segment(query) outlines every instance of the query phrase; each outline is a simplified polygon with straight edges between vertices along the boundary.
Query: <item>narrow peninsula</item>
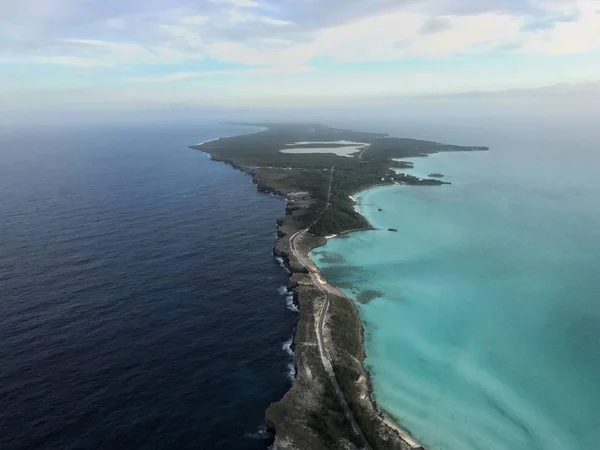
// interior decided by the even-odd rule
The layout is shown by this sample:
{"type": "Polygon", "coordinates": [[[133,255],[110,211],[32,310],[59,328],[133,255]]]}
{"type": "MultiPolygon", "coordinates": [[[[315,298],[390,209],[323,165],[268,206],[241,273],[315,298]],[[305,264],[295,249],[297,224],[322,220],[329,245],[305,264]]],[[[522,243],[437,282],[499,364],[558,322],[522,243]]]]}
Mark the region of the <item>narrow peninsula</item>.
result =
{"type": "Polygon", "coordinates": [[[284,261],[290,273],[289,285],[300,313],[293,344],[297,377],[284,398],[270,406],[266,413],[266,423],[275,433],[274,449],[322,450],[331,449],[357,450],[362,449],[422,449],[421,444],[377,406],[372,391],[370,377],[364,366],[363,328],[355,302],[325,280],[307,255],[312,249],[324,245],[328,237],[371,228],[369,224],[355,209],[353,194],[376,185],[404,184],[430,186],[450,184],[434,177],[420,178],[402,173],[398,169],[413,167],[405,158],[451,151],[484,151],[488,147],[447,145],[434,142],[394,137],[384,134],[362,132],[312,124],[254,123],[243,124],[266,128],[257,133],[215,140],[193,147],[210,155],[212,160],[226,163],[249,174],[260,191],[282,196],[287,200],[285,215],[277,219],[277,237],[274,253],[284,261]]]}

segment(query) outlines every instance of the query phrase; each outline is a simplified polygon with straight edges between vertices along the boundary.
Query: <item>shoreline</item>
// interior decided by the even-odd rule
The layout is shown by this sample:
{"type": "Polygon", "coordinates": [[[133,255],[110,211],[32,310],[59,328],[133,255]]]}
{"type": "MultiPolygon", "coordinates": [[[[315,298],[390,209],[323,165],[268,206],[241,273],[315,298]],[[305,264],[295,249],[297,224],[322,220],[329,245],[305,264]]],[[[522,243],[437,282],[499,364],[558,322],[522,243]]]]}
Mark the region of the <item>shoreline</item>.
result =
{"type": "MultiPolygon", "coordinates": [[[[392,430],[401,441],[400,446],[392,447],[404,450],[427,450],[416,438],[385,410],[381,408],[375,399],[372,382],[372,375],[364,366],[363,362],[366,356],[366,348],[364,342],[364,325],[361,320],[358,306],[354,300],[346,295],[335,285],[327,281],[309,255],[311,251],[325,245],[329,239],[348,235],[352,233],[377,230],[365,219],[369,225],[362,228],[345,230],[337,234],[319,238],[314,244],[303,248],[301,256],[310,262],[306,266],[307,270],[320,280],[323,287],[333,292],[349,304],[357,318],[361,322],[360,340],[361,363],[366,376],[366,395],[376,419],[392,430]]],[[[277,220],[277,230],[278,236],[274,248],[274,256],[282,261],[290,279],[289,291],[294,293],[294,301],[300,313],[303,306],[297,301],[298,295],[296,289],[299,285],[294,285],[294,275],[299,273],[299,267],[289,260],[296,258],[292,251],[281,251],[281,247],[291,247],[289,243],[293,236],[302,231],[302,229],[296,229],[292,235],[281,229],[287,225],[287,218],[291,218],[291,214],[288,214],[288,204],[294,201],[282,194],[261,189],[260,183],[256,183],[258,191],[267,194],[275,195],[286,200],[286,213],[284,217],[277,220]]],[[[365,191],[376,188],[395,186],[399,183],[377,183],[352,193],[351,198],[356,209],[356,196],[365,191]]],[[[277,426],[269,423],[269,417],[267,413],[267,425],[274,428],[276,439],[273,449],[288,448],[277,444],[277,426]]],[[[294,346],[303,344],[296,342],[296,332],[300,326],[302,316],[300,316],[296,330],[292,338],[294,346]]],[[[298,373],[300,368],[296,367],[296,372],[298,373]]],[[[294,365],[296,366],[296,361],[294,357],[294,365]]]]}
{"type": "Polygon", "coordinates": [[[250,124],[265,127],[267,131],[224,139],[191,147],[209,155],[212,161],[224,163],[250,176],[258,191],[286,198],[285,215],[276,219],[277,235],[273,250],[274,255],[282,260],[289,277],[288,287],[299,314],[293,338],[294,363],[296,378],[283,398],[271,404],[264,415],[267,428],[274,432],[273,450],[319,450],[330,449],[359,450],[426,450],[395,418],[378,406],[374,395],[371,375],[364,365],[366,353],[364,338],[365,331],[357,303],[325,279],[309,256],[310,251],[327,244],[327,238],[339,237],[358,231],[375,230],[373,226],[357,209],[356,194],[377,187],[397,185],[437,186],[451,183],[433,179],[423,179],[394,171],[394,167],[404,167],[392,158],[453,151],[486,151],[488,147],[451,145],[334,128],[321,124],[250,124]],[[342,158],[332,154],[286,155],[278,151],[290,142],[307,141],[337,141],[341,139],[371,143],[367,159],[342,158]]]}
{"type": "MultiPolygon", "coordinates": [[[[353,202],[355,210],[369,223],[368,227],[357,229],[346,230],[334,235],[325,237],[325,242],[310,249],[305,255],[312,263],[312,269],[317,276],[330,288],[336,291],[342,297],[353,305],[356,313],[360,319],[360,312],[356,301],[345,294],[336,286],[325,278],[308,254],[313,250],[325,246],[328,240],[348,235],[359,232],[372,231],[376,230],[364,215],[356,208],[358,204],[356,197],[366,191],[377,188],[390,187],[400,185],[396,183],[385,184],[377,183],[352,193],[350,198],[353,202]]],[[[367,375],[368,393],[370,401],[380,420],[395,431],[408,446],[408,448],[418,450],[426,450],[423,444],[421,443],[389,413],[379,406],[376,400],[372,383],[372,375],[370,371],[365,368],[367,375]]],[[[364,324],[361,319],[362,329],[361,350],[363,362],[366,357],[366,347],[364,343],[364,324]]]]}
{"type": "MultiPolygon", "coordinates": [[[[305,229],[294,226],[290,219],[293,220],[286,206],[286,216],[277,220],[278,237],[274,247],[274,256],[284,261],[290,280],[288,288],[294,294],[294,298],[300,314],[293,338],[295,349],[301,348],[309,340],[299,331],[317,322],[318,318],[306,312],[314,308],[315,299],[307,298],[306,289],[314,289],[327,290],[347,303],[356,319],[360,322],[358,307],[354,301],[325,279],[309,256],[310,251],[326,244],[327,238],[311,236],[312,242],[297,245],[302,248],[295,255],[293,239],[305,229]],[[317,282],[313,281],[312,277],[317,278],[317,282]],[[300,261],[299,257],[305,261],[300,261]]],[[[364,343],[364,328],[361,322],[360,329],[360,362],[363,370],[366,399],[370,404],[374,418],[392,430],[400,442],[396,445],[376,448],[423,449],[408,433],[379,408],[374,399],[370,373],[364,368],[363,361],[366,354],[364,343]]],[[[289,445],[291,438],[287,435],[286,424],[279,420],[277,411],[273,411],[273,406],[291,410],[296,409],[299,402],[295,395],[304,396],[310,388],[300,387],[297,378],[284,398],[270,406],[266,415],[267,426],[275,432],[274,449],[296,448],[300,449],[309,448],[299,445],[289,445]]],[[[315,360],[306,362],[301,358],[294,357],[294,364],[299,378],[302,373],[313,371],[315,360]]],[[[329,345],[325,345],[330,353],[336,352],[337,344],[330,339],[329,345]]],[[[365,228],[353,230],[347,230],[344,234],[372,229],[365,228]]],[[[315,326],[311,334],[317,335],[318,331],[315,326]]],[[[342,390],[343,394],[347,398],[347,393],[342,390]]],[[[353,448],[363,448],[361,445],[353,448]]],[[[287,199],[289,207],[290,199],[287,199]]]]}
{"type": "MultiPolygon", "coordinates": [[[[308,344],[306,339],[299,331],[307,326],[307,322],[312,318],[308,310],[312,307],[313,299],[308,298],[306,290],[317,287],[310,281],[302,280],[302,275],[308,276],[311,271],[329,289],[349,305],[356,319],[360,324],[360,362],[363,373],[363,397],[368,404],[369,414],[385,429],[380,433],[386,441],[396,441],[389,446],[371,446],[367,443],[368,447],[373,449],[426,450],[424,446],[419,442],[388,413],[379,406],[375,399],[370,372],[365,368],[363,363],[366,356],[364,341],[364,326],[360,318],[358,306],[355,301],[325,279],[309,256],[311,250],[324,246],[328,242],[325,237],[309,235],[313,242],[303,248],[301,254],[310,262],[308,271],[298,260],[291,250],[290,239],[303,229],[296,222],[293,216],[299,210],[295,208],[293,197],[262,183],[256,173],[230,161],[218,161],[211,158],[214,162],[223,163],[250,176],[258,191],[264,194],[276,196],[286,201],[285,215],[276,219],[277,238],[273,250],[274,257],[281,259],[289,278],[288,289],[293,295],[294,303],[298,309],[298,320],[292,336],[293,363],[295,368],[296,376],[287,392],[282,399],[270,405],[266,412],[266,425],[274,434],[273,450],[295,449],[306,450],[319,447],[313,447],[304,442],[296,444],[293,433],[288,433],[288,425],[277,418],[280,414],[280,409],[298,410],[296,397],[302,396],[312,389],[297,382],[301,375],[315,361],[305,361],[299,354],[299,348],[308,344]]],[[[355,196],[361,192],[378,187],[394,186],[400,184],[391,182],[370,185],[352,193],[351,198],[356,207],[355,196]]],[[[376,230],[366,219],[367,227],[345,230],[334,236],[339,237],[356,232],[376,230]]],[[[356,446],[350,448],[359,450],[364,447],[356,446]]]]}

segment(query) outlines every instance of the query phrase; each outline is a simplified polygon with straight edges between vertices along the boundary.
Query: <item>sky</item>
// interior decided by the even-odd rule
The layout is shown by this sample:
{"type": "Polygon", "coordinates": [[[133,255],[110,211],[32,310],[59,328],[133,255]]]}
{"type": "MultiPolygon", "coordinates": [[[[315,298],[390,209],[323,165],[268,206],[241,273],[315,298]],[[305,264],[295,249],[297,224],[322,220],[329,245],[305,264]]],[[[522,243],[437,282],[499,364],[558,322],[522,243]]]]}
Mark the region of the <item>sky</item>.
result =
{"type": "Polygon", "coordinates": [[[384,102],[391,98],[444,98],[460,95],[470,98],[490,91],[493,99],[500,91],[517,98],[524,92],[556,96],[573,92],[582,99],[600,93],[600,0],[0,0],[0,109],[106,108],[113,106],[153,107],[158,106],[271,107],[340,104],[350,101],[384,102]]]}

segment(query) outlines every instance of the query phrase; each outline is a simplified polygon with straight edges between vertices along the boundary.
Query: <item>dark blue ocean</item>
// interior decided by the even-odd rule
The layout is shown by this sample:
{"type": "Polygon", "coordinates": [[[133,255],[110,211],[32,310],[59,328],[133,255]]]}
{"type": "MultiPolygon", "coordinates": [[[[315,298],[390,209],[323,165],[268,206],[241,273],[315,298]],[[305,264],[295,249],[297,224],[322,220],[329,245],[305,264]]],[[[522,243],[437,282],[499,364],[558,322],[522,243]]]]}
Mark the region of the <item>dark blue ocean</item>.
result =
{"type": "Polygon", "coordinates": [[[264,449],[270,444],[259,433],[267,405],[281,398],[289,387],[288,368],[290,357],[281,346],[291,336],[296,318],[277,288],[287,283],[287,275],[272,257],[276,217],[283,213],[283,200],[257,192],[248,176],[187,147],[215,137],[253,132],[247,128],[202,123],[115,125],[18,129],[0,132],[0,449],[264,449]]]}

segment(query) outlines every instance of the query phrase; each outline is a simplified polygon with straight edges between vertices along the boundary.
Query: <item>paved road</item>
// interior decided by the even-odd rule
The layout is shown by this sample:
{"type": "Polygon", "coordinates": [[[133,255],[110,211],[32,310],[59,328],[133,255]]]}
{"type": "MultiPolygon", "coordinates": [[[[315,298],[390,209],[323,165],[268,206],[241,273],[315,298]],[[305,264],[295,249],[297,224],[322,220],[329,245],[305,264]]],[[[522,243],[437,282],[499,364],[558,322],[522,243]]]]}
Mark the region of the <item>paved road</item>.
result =
{"type": "Polygon", "coordinates": [[[317,337],[319,350],[322,362],[338,398],[351,425],[355,434],[361,438],[365,444],[365,450],[370,448],[348,405],[345,397],[340,387],[331,363],[329,355],[324,343],[323,331],[325,320],[330,304],[330,293],[325,287],[323,282],[306,262],[303,256],[296,248],[295,242],[299,238],[301,238],[308,229],[308,228],[296,232],[290,240],[290,244],[292,252],[298,260],[309,272],[314,286],[321,290],[325,296],[325,300],[320,312],[317,329],[317,337]]]}
{"type": "Polygon", "coordinates": [[[362,160],[362,158],[365,152],[370,148],[372,144],[367,145],[359,154],[358,157],[359,160],[362,160]]]}
{"type": "Polygon", "coordinates": [[[344,410],[346,416],[350,423],[355,434],[361,438],[364,443],[364,449],[371,450],[367,442],[351,411],[341,388],[340,387],[334,372],[329,355],[324,343],[323,330],[330,303],[330,293],[326,288],[325,282],[317,275],[303,255],[296,249],[296,240],[301,237],[316,223],[329,207],[329,203],[334,171],[334,167],[332,167],[327,200],[323,212],[306,228],[295,233],[290,239],[290,247],[292,252],[299,262],[309,273],[314,286],[318,288],[325,296],[325,300],[320,312],[317,329],[317,337],[319,350],[322,362],[332,385],[344,410]]]}
{"type": "MultiPolygon", "coordinates": [[[[327,201],[324,209],[321,213],[308,227],[295,233],[290,239],[290,247],[292,252],[299,262],[309,273],[314,286],[318,288],[325,296],[325,300],[320,312],[317,329],[317,337],[319,350],[321,359],[326,372],[344,410],[345,414],[351,425],[355,434],[361,438],[364,443],[364,450],[371,450],[371,449],[350,408],[335,375],[329,354],[324,343],[324,335],[323,330],[330,303],[331,295],[326,283],[313,269],[313,265],[307,259],[296,247],[296,241],[299,239],[317,222],[330,206],[330,199],[334,170],[332,166],[327,201]]],[[[409,448],[417,450],[424,448],[406,432],[399,430],[398,431],[409,448]]],[[[396,429],[398,428],[389,423],[387,424],[391,427],[396,429]]]]}

